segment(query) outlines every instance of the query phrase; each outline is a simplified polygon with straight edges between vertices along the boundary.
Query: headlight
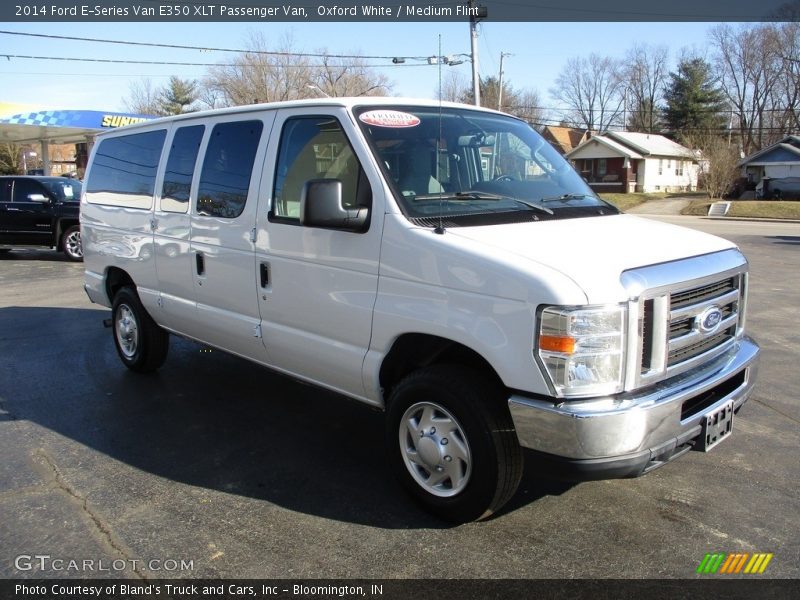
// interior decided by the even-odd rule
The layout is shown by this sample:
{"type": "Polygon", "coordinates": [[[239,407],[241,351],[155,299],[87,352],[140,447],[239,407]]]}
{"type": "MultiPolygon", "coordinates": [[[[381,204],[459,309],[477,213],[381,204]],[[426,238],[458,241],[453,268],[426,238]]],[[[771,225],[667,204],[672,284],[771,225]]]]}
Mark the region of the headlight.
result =
{"type": "Polygon", "coordinates": [[[617,393],[623,390],[624,357],[626,312],[625,304],[608,306],[571,308],[565,307],[548,307],[541,312],[537,348],[538,355],[558,395],[562,397],[581,397],[617,393]]]}

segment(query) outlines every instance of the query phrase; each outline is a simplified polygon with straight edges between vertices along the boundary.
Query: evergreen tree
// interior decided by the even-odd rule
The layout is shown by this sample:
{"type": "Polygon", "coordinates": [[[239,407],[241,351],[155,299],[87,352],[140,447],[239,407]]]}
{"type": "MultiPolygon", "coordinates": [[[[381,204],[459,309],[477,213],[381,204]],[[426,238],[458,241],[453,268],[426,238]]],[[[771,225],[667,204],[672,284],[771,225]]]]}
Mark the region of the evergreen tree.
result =
{"type": "Polygon", "coordinates": [[[694,132],[709,131],[719,131],[727,127],[727,118],[722,112],[727,108],[722,91],[715,86],[712,76],[711,66],[701,58],[689,58],[681,61],[676,72],[670,74],[671,81],[665,92],[666,109],[664,114],[666,126],[678,137],[683,137],[694,132]]]}
{"type": "Polygon", "coordinates": [[[192,107],[198,96],[197,85],[196,81],[190,80],[183,80],[176,76],[171,76],[168,84],[161,92],[159,100],[160,109],[160,113],[164,115],[175,115],[196,110],[192,107]]]}

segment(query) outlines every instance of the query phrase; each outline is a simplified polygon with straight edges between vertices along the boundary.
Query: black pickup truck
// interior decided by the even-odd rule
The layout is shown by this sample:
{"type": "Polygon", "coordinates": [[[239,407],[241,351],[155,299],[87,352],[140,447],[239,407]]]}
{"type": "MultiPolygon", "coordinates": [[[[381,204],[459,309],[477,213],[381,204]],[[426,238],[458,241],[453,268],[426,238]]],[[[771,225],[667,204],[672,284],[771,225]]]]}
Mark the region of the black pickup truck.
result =
{"type": "Polygon", "coordinates": [[[69,260],[80,261],[83,257],[79,220],[79,208],[82,185],[78,180],[61,177],[24,176],[1,176],[0,181],[0,252],[8,252],[11,246],[26,245],[48,246],[63,251],[69,260]]]}

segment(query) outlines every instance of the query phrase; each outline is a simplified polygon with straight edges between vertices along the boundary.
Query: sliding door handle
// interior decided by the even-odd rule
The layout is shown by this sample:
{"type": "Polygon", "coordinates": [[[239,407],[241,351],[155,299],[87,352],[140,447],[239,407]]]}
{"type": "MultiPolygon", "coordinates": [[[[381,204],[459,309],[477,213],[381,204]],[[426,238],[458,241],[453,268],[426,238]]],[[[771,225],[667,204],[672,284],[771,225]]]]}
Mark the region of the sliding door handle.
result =
{"type": "Polygon", "coordinates": [[[197,252],[195,256],[196,260],[196,268],[197,274],[201,276],[205,274],[204,256],[202,252],[197,252]]]}
{"type": "Polygon", "coordinates": [[[262,288],[267,288],[269,285],[269,264],[262,262],[260,265],[260,284],[262,288]]]}

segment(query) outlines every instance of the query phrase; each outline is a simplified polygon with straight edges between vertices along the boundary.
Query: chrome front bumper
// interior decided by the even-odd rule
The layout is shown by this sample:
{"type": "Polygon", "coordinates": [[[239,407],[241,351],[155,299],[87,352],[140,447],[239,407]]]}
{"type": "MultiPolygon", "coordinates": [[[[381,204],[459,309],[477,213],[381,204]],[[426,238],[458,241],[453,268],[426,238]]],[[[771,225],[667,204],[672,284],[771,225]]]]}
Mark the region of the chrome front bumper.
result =
{"type": "Polygon", "coordinates": [[[731,349],[708,364],[639,391],[603,398],[555,402],[512,394],[508,401],[520,444],[570,471],[576,471],[579,479],[590,479],[639,475],[683,453],[701,433],[704,416],[719,409],[732,400],[736,412],[750,395],[756,378],[760,350],[756,343],[744,335],[731,349]]]}

